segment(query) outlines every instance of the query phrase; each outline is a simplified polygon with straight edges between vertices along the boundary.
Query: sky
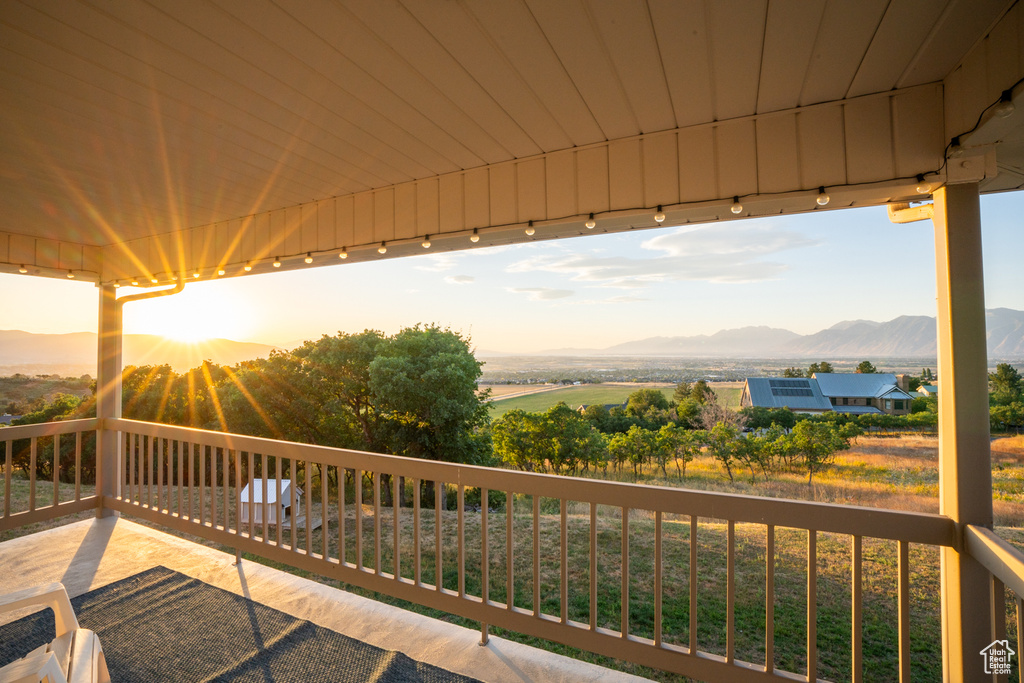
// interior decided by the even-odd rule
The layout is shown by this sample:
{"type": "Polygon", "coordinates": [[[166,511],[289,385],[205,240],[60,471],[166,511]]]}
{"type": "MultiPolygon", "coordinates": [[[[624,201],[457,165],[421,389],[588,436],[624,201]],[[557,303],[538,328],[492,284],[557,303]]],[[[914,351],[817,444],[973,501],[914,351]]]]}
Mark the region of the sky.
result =
{"type": "MultiPolygon", "coordinates": [[[[333,266],[188,284],[181,294],[126,305],[123,331],[181,338],[218,337],[287,347],[328,334],[376,329],[389,334],[417,323],[435,323],[467,335],[479,351],[528,353],[567,348],[596,349],[648,337],[711,334],[722,329],[761,325],[810,334],[848,319],[887,321],[901,315],[935,315],[934,237],[930,221],[898,225],[890,224],[883,206],[600,235],[333,266]]],[[[90,283],[0,274],[0,328],[42,333],[96,331],[97,291],[90,283]]],[[[986,307],[1024,308],[1024,192],[983,196],[982,207],[986,307]]]]}

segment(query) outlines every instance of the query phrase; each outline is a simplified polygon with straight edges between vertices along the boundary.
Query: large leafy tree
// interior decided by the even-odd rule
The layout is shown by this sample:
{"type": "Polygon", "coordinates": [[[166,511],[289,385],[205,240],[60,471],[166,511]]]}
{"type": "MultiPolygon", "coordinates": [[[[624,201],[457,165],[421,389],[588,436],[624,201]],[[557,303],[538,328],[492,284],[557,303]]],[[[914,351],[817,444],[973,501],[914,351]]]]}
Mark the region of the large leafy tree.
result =
{"type": "Polygon", "coordinates": [[[808,369],[806,375],[809,377],[816,373],[833,373],[834,371],[833,366],[828,362],[817,362],[811,364],[808,369]]]}
{"type": "Polygon", "coordinates": [[[1024,393],[1024,380],[1016,369],[1008,363],[1001,363],[996,366],[996,371],[989,374],[989,379],[993,393],[992,399],[996,405],[1009,405],[1015,402],[1020,402],[1024,393]]]}
{"type": "Polygon", "coordinates": [[[856,369],[856,373],[863,374],[873,374],[878,372],[876,368],[870,361],[866,360],[859,363],[856,369]]]}

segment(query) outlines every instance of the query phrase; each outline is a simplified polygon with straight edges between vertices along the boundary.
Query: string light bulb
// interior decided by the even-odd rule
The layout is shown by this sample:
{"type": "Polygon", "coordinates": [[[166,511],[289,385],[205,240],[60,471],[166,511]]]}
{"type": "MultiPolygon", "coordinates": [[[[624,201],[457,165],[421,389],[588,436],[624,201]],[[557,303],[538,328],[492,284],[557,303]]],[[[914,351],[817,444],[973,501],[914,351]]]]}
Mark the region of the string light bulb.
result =
{"type": "Polygon", "coordinates": [[[589,219],[586,221],[585,226],[588,229],[593,229],[596,225],[594,218],[594,213],[589,213],[589,219]]]}
{"type": "Polygon", "coordinates": [[[425,237],[422,243],[422,247],[425,249],[429,249],[431,245],[430,238],[429,240],[429,235],[425,235],[425,237]]]}
{"type": "MultiPolygon", "coordinates": [[[[158,283],[158,279],[154,277],[153,276],[150,280],[152,284],[156,284],[158,283]]],[[[73,277],[70,274],[70,270],[69,273],[69,277],[73,277]]]]}
{"type": "Polygon", "coordinates": [[[177,281],[178,280],[178,276],[176,274],[172,273],[169,278],[173,281],[177,281]]]}
{"type": "Polygon", "coordinates": [[[24,274],[28,272],[28,270],[25,265],[23,265],[23,264],[19,266],[19,273],[20,273],[24,274]]]}
{"type": "Polygon", "coordinates": [[[132,286],[139,286],[139,281],[137,280],[132,280],[131,283],[132,286]]]}
{"type": "Polygon", "coordinates": [[[112,282],[112,286],[116,289],[116,288],[120,288],[120,283],[116,280],[112,282]]]}
{"type": "Polygon", "coordinates": [[[197,269],[194,271],[193,271],[192,275],[194,279],[198,279],[199,278],[201,274],[199,270],[197,269]]]}
{"type": "Polygon", "coordinates": [[[72,270],[69,269],[67,273],[67,277],[70,279],[74,279],[75,277],[75,275],[72,270]]]}
{"type": "Polygon", "coordinates": [[[222,276],[225,274],[225,270],[221,268],[219,268],[217,272],[218,276],[222,276]]]}
{"type": "Polygon", "coordinates": [[[948,158],[959,158],[965,156],[965,150],[960,141],[960,136],[955,136],[951,139],[948,154],[947,153],[948,158]]]}
{"type": "Polygon", "coordinates": [[[533,222],[531,219],[528,223],[528,227],[525,230],[525,234],[529,236],[531,236],[535,234],[535,230],[533,226],[533,222]]]}
{"type": "Polygon", "coordinates": [[[346,247],[343,247],[340,253],[339,254],[339,258],[342,259],[347,259],[348,257],[348,253],[346,247]]]}
{"type": "Polygon", "coordinates": [[[474,228],[472,233],[469,239],[472,243],[476,243],[479,242],[480,237],[477,228],[474,228]]]}
{"type": "Polygon", "coordinates": [[[244,270],[245,272],[249,272],[253,269],[252,268],[251,262],[247,262],[244,266],[244,270]]]}
{"type": "Polygon", "coordinates": [[[654,220],[659,223],[665,222],[666,217],[662,209],[662,206],[658,204],[657,211],[654,216],[654,220]]]}
{"type": "Polygon", "coordinates": [[[378,253],[382,254],[382,255],[386,253],[387,251],[386,242],[382,240],[381,245],[377,248],[378,253]]]}
{"type": "Polygon", "coordinates": [[[307,252],[307,254],[304,260],[306,264],[310,264],[314,261],[311,255],[311,252],[307,252]]]}
{"type": "Polygon", "coordinates": [[[830,196],[825,192],[825,188],[821,185],[818,189],[818,194],[816,199],[816,203],[820,206],[826,206],[830,201],[830,196]]]}
{"type": "Polygon", "coordinates": [[[743,211],[743,207],[739,200],[739,196],[734,196],[732,206],[731,204],[730,211],[734,214],[739,214],[743,211]]]}
{"type": "Polygon", "coordinates": [[[275,268],[280,268],[281,266],[281,262],[279,258],[280,257],[275,256],[272,266],[275,268]]]}
{"type": "Polygon", "coordinates": [[[1000,101],[993,107],[993,114],[998,117],[1005,118],[1013,114],[1015,110],[1015,106],[1012,100],[1012,90],[1006,90],[1001,93],[1000,101]]]}
{"type": "Polygon", "coordinates": [[[926,182],[923,174],[919,174],[916,176],[917,184],[915,189],[918,194],[929,194],[931,190],[930,184],[926,182]]]}

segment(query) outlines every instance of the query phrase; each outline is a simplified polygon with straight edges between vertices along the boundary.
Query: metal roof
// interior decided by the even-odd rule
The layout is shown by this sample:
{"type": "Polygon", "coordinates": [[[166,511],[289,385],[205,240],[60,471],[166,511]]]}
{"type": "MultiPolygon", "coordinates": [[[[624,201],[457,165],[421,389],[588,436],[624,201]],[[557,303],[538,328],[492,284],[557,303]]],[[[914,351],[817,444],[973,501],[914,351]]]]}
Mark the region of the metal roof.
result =
{"type": "Polygon", "coordinates": [[[816,373],[812,376],[817,382],[823,395],[829,397],[878,398],[897,387],[897,380],[895,375],[890,373],[816,373]]]}
{"type": "Polygon", "coordinates": [[[829,401],[824,397],[813,379],[767,378],[746,378],[745,392],[749,395],[753,406],[776,409],[787,407],[795,411],[827,411],[833,409],[829,401]]]}
{"type": "Polygon", "coordinates": [[[882,414],[883,411],[876,407],[872,406],[837,405],[832,408],[836,413],[861,414],[882,414]]]}

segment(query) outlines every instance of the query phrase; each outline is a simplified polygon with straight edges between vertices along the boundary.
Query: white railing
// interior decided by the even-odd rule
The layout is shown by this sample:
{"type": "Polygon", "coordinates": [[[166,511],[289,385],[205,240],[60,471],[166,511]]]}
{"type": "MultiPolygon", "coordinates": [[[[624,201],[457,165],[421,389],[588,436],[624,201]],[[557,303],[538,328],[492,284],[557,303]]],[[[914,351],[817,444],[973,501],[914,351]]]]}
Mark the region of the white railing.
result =
{"type": "Polygon", "coordinates": [[[91,486],[83,490],[82,479],[83,466],[91,468],[95,466],[95,440],[98,421],[94,419],[78,420],[0,428],[0,447],[3,459],[3,503],[0,515],[0,531],[44,521],[97,507],[99,500],[91,486]],[[27,471],[27,492],[16,497],[12,487],[15,469],[27,471]],[[74,490],[72,494],[61,496],[61,474],[73,475],[74,490]],[[40,469],[49,471],[48,480],[38,481],[40,469]]]}
{"type": "Polygon", "coordinates": [[[490,624],[590,651],[704,679],[729,680],[815,680],[819,679],[818,622],[819,541],[834,545],[837,534],[848,537],[851,610],[849,662],[853,681],[862,680],[865,571],[864,548],[894,541],[898,567],[898,678],[910,680],[910,545],[954,546],[956,525],[942,516],[605,482],[428,461],[151,424],[118,419],[105,421],[120,441],[119,494],[105,506],[233,547],[239,550],[481,622],[484,641],[490,624]],[[776,608],[787,598],[776,595],[781,537],[789,547],[795,534],[806,553],[803,665],[777,668],[776,608]],[[764,538],[764,570],[756,591],[763,590],[763,639],[755,663],[736,657],[743,624],[737,624],[737,598],[751,587],[737,572],[739,536],[764,538]],[[720,616],[700,618],[700,606],[720,600],[719,592],[699,589],[716,558],[706,547],[722,544],[724,609],[720,616]],[[273,524],[268,502],[281,479],[297,480],[302,496],[292,488],[285,498],[292,513],[285,523],[273,524]],[[433,507],[423,507],[425,481],[437,492],[450,489],[457,503],[453,512],[442,510],[442,495],[434,495],[433,507]],[[683,601],[688,607],[688,624],[665,619],[666,600],[683,601]],[[243,520],[240,492],[247,484],[264,501],[243,520]],[[654,590],[640,590],[633,567],[650,563],[654,590]],[[615,590],[600,590],[599,574],[618,575],[615,590]],[[509,503],[492,511],[490,503],[501,499],[509,503]],[[411,489],[411,506],[402,500],[411,489]]]}
{"type": "Polygon", "coordinates": [[[991,633],[993,643],[1007,638],[1005,613],[1006,589],[1011,590],[1016,622],[1016,644],[1018,680],[1024,679],[1024,667],[1021,663],[1021,659],[1024,655],[1024,554],[996,535],[990,529],[967,524],[964,528],[964,543],[966,552],[973,557],[991,573],[991,607],[993,615],[991,633]]]}

